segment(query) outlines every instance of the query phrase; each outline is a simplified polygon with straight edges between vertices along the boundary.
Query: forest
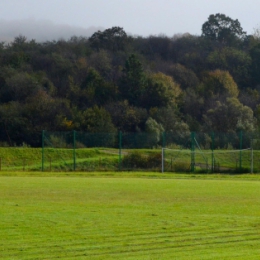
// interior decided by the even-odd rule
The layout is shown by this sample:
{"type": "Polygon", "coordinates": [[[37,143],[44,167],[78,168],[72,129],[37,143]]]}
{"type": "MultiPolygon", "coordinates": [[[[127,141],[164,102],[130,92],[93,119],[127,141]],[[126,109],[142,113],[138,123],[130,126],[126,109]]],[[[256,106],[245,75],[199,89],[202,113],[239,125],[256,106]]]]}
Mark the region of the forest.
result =
{"type": "Polygon", "coordinates": [[[193,131],[208,132],[234,133],[242,130],[248,132],[258,131],[260,127],[260,33],[257,29],[253,35],[249,35],[244,31],[239,21],[222,14],[211,14],[202,26],[200,35],[182,34],[171,37],[160,35],[145,37],[128,35],[121,26],[95,32],[90,38],[73,36],[68,40],[63,39],[44,42],[37,42],[33,40],[27,40],[25,36],[19,35],[11,43],[0,43],[0,142],[2,146],[27,145],[35,147],[41,144],[40,137],[42,130],[53,131],[76,131],[92,133],[115,133],[119,131],[135,133],[171,132],[180,133],[193,131]]]}

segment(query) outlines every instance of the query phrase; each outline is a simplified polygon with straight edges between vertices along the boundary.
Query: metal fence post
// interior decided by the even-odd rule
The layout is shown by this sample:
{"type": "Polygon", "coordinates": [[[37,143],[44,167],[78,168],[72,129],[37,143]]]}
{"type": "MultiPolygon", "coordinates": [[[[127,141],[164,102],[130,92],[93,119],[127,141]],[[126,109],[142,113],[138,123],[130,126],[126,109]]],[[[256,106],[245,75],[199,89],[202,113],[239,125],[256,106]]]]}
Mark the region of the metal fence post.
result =
{"type": "Polygon", "coordinates": [[[45,136],[45,132],[46,131],[42,130],[42,173],[44,170],[44,146],[45,136]]]}
{"type": "Polygon", "coordinates": [[[250,142],[251,150],[251,160],[250,171],[252,175],[254,171],[254,163],[253,158],[254,160],[253,155],[253,140],[252,137],[250,142]]]}
{"type": "Polygon", "coordinates": [[[240,151],[239,166],[239,171],[242,172],[242,153],[243,143],[242,142],[243,134],[241,130],[239,134],[240,146],[240,151]]]}
{"type": "Polygon", "coordinates": [[[76,169],[76,132],[74,129],[73,134],[73,168],[75,172],[76,169]]]}
{"type": "Polygon", "coordinates": [[[119,168],[118,166],[119,170],[119,172],[122,168],[122,133],[120,130],[119,135],[119,168]]]}
{"type": "Polygon", "coordinates": [[[163,132],[162,135],[162,159],[161,157],[162,162],[161,169],[162,173],[164,173],[164,155],[165,141],[165,132],[163,132]]]}
{"type": "Polygon", "coordinates": [[[191,172],[194,172],[195,170],[195,143],[194,145],[195,133],[193,132],[191,132],[191,172]]]}
{"type": "Polygon", "coordinates": [[[214,156],[214,152],[215,140],[215,136],[213,131],[211,135],[212,142],[211,146],[212,154],[212,163],[211,168],[212,174],[214,171],[214,167],[215,163],[214,156]]]}

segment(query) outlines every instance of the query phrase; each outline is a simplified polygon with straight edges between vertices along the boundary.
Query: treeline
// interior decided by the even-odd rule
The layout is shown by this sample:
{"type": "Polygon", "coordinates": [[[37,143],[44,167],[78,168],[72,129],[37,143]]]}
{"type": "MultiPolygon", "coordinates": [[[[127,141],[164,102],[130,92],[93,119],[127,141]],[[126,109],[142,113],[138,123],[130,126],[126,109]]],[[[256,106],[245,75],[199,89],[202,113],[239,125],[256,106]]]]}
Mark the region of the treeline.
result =
{"type": "Polygon", "coordinates": [[[260,38],[258,34],[248,35],[243,30],[238,20],[234,20],[222,14],[211,15],[202,26],[202,34],[199,36],[187,34],[170,38],[162,35],[146,37],[127,35],[123,28],[115,27],[94,33],[90,38],[74,37],[67,41],[63,40],[39,43],[21,36],[16,37],[13,42],[8,44],[2,43],[0,47],[0,141],[2,145],[18,145],[27,144],[33,146],[40,145],[41,130],[56,131],[69,131],[74,130],[92,133],[103,132],[143,132],[154,133],[169,132],[186,133],[190,131],[221,132],[254,131],[259,129],[260,123],[260,38]]]}

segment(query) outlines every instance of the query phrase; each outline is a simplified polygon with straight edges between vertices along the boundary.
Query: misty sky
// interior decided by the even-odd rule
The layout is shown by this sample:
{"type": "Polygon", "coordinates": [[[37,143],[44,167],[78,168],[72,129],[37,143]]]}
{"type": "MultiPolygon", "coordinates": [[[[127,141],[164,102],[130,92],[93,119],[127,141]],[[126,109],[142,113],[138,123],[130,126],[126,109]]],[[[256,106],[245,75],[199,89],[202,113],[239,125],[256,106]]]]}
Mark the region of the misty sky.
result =
{"type": "Polygon", "coordinates": [[[176,34],[188,32],[197,35],[201,35],[201,26],[207,19],[210,14],[223,13],[232,18],[240,21],[242,27],[248,34],[253,33],[254,28],[259,28],[260,24],[260,0],[151,0],[0,0],[0,39],[8,40],[8,38],[21,34],[29,38],[34,38],[38,40],[51,40],[55,38],[67,38],[74,35],[90,36],[94,30],[110,28],[113,26],[118,26],[123,27],[126,32],[135,35],[147,36],[152,35],[164,34],[170,37],[176,34]]]}

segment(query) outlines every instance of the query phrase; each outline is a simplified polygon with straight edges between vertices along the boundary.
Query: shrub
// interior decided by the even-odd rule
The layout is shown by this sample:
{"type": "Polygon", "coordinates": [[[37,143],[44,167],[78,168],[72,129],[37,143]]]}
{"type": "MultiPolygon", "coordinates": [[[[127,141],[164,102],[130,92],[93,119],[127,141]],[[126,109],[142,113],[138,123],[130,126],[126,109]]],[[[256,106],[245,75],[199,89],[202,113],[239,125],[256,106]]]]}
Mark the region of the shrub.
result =
{"type": "Polygon", "coordinates": [[[133,152],[128,154],[123,157],[122,164],[123,168],[132,169],[150,169],[159,168],[161,165],[161,154],[159,153],[147,155],[139,152],[133,152]]]}
{"type": "Polygon", "coordinates": [[[150,154],[147,159],[147,168],[157,168],[161,167],[162,163],[162,157],[161,153],[157,153],[155,154],[150,154]]]}
{"type": "Polygon", "coordinates": [[[129,154],[128,154],[123,157],[122,164],[123,168],[128,168],[126,169],[133,168],[133,169],[140,168],[145,168],[145,166],[147,163],[147,158],[143,156],[140,152],[133,152],[129,154]]]}

